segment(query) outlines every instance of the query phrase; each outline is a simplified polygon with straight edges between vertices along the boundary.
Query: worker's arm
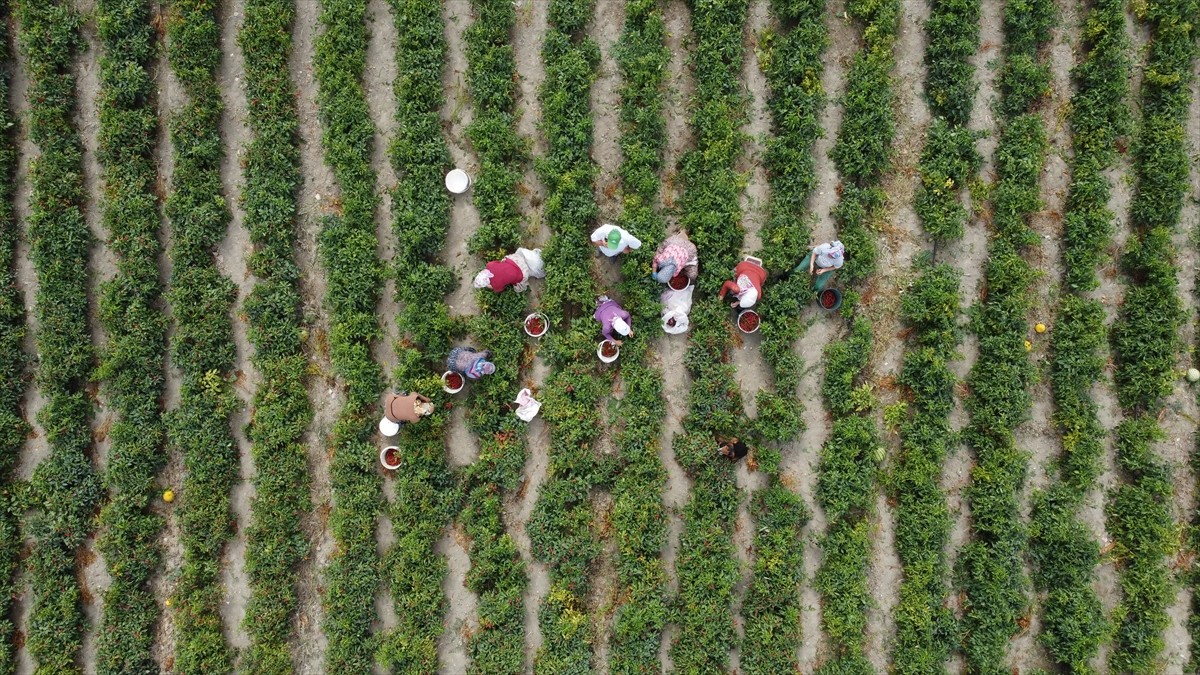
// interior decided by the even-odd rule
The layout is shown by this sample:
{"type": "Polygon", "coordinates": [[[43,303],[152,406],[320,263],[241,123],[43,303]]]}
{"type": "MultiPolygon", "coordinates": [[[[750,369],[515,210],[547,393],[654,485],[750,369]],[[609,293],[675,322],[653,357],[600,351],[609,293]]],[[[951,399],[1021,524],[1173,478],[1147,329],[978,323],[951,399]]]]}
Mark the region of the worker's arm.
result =
{"type": "Polygon", "coordinates": [[[419,402],[431,402],[431,399],[423,395],[417,393],[416,398],[419,402]]]}
{"type": "Polygon", "coordinates": [[[719,299],[724,299],[727,292],[731,292],[735,295],[740,291],[735,280],[727,280],[722,286],[719,293],[719,299]]]}

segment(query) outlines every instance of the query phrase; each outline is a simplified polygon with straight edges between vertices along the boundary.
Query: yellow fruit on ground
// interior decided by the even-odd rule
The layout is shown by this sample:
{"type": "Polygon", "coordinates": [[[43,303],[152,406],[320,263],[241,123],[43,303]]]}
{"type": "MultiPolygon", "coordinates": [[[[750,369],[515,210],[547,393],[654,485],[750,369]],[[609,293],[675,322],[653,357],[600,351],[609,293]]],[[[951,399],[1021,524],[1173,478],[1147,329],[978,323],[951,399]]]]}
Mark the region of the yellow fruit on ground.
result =
{"type": "Polygon", "coordinates": [[[164,603],[165,607],[169,607],[168,608],[172,606],[172,602],[169,598],[167,599],[166,599],[164,603]]]}
{"type": "Polygon", "coordinates": [[[163,493],[162,497],[165,502],[169,503],[173,502],[174,498],[174,494],[172,490],[167,490],[163,493]]]}
{"type": "Polygon", "coordinates": [[[1024,344],[1027,351],[1031,351],[1032,347],[1032,343],[1028,340],[1026,340],[1024,344]]]}
{"type": "Polygon", "coordinates": [[[1037,323],[1035,327],[1035,331],[1040,334],[1045,332],[1047,328],[1044,323],[1037,323]]]}

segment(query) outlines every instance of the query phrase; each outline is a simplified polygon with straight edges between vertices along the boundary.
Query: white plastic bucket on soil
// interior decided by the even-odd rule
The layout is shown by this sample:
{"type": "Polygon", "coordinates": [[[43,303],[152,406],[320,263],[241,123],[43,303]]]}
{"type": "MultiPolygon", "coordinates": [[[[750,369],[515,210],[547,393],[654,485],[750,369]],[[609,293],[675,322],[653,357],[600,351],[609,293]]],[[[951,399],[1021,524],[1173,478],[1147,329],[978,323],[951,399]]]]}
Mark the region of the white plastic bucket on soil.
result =
{"type": "Polygon", "coordinates": [[[608,340],[603,340],[598,345],[596,353],[600,361],[607,364],[615,362],[619,356],[619,347],[615,342],[608,340]],[[611,344],[615,352],[610,356],[605,356],[603,352],[606,344],[611,344]]]}
{"type": "Polygon", "coordinates": [[[471,182],[469,175],[461,169],[456,168],[447,173],[445,179],[446,188],[453,194],[463,194],[469,189],[471,182]]]}
{"type": "Polygon", "coordinates": [[[462,390],[465,385],[465,378],[462,374],[447,370],[443,373],[442,378],[444,391],[449,394],[455,394],[462,390]],[[457,387],[452,386],[451,380],[453,375],[458,378],[458,383],[457,387]]]}
{"type": "Polygon", "coordinates": [[[400,449],[396,446],[387,446],[381,450],[379,457],[381,465],[388,470],[396,470],[401,466],[400,449]]]}
{"type": "Polygon", "coordinates": [[[534,338],[539,338],[545,335],[548,331],[549,326],[547,317],[543,314],[534,312],[530,314],[525,318],[523,326],[527,335],[534,338]],[[535,332],[529,325],[535,318],[541,322],[541,332],[535,332]]]}

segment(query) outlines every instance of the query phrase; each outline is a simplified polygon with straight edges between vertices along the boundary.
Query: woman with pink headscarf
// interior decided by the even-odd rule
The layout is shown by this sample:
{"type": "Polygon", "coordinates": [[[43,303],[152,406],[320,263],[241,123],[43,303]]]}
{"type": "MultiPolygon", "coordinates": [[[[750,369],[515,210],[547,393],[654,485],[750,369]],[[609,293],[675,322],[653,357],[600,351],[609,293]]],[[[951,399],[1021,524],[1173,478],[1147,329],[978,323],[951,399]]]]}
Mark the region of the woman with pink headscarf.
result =
{"type": "Polygon", "coordinates": [[[697,248],[688,238],[687,233],[682,231],[665,239],[658,248],[652,262],[652,269],[654,278],[661,283],[667,283],[675,276],[682,274],[686,276],[690,283],[694,283],[698,272],[698,259],[697,248]]]}

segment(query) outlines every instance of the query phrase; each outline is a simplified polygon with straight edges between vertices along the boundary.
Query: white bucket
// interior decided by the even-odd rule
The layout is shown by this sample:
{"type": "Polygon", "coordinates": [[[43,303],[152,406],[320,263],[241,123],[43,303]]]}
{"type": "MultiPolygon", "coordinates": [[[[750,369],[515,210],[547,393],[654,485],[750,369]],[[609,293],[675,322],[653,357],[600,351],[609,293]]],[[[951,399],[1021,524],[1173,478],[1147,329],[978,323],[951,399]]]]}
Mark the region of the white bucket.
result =
{"type": "Polygon", "coordinates": [[[381,465],[388,470],[397,470],[401,465],[399,457],[400,451],[399,447],[395,446],[387,446],[381,450],[379,457],[381,465]],[[388,452],[395,450],[396,462],[394,465],[388,463],[387,458],[388,452]]]}
{"type": "Polygon", "coordinates": [[[455,168],[446,174],[445,181],[446,188],[453,194],[463,194],[468,190],[471,184],[471,180],[469,175],[464,170],[455,168]]]}
{"type": "Polygon", "coordinates": [[[596,353],[600,361],[607,364],[615,362],[619,356],[619,347],[615,342],[611,343],[617,348],[617,353],[610,357],[607,357],[603,355],[602,351],[604,344],[613,341],[607,340],[603,340],[598,345],[596,353]]]}
{"type": "Polygon", "coordinates": [[[449,394],[456,394],[464,388],[466,382],[466,378],[463,374],[458,374],[461,379],[460,385],[456,388],[452,387],[449,382],[449,379],[453,372],[448,370],[443,373],[442,378],[444,391],[449,394]]]}

